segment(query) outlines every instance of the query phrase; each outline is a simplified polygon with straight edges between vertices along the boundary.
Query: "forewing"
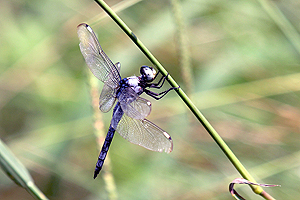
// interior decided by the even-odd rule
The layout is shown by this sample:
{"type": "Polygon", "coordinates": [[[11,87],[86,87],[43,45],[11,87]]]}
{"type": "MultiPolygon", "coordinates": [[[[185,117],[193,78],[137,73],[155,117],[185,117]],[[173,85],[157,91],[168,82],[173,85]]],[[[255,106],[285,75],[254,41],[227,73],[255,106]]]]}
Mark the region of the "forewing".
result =
{"type": "Polygon", "coordinates": [[[118,87],[118,84],[120,80],[120,76],[119,71],[115,65],[112,62],[104,52],[101,47],[95,34],[90,26],[84,23],[81,24],[77,26],[77,31],[80,42],[79,46],[82,53],[89,68],[94,75],[100,80],[111,87],[114,88],[118,87]]]}
{"type": "Polygon", "coordinates": [[[107,112],[111,109],[115,102],[116,98],[116,93],[117,89],[114,89],[109,86],[110,85],[104,84],[99,100],[99,109],[103,112],[107,112]]]}
{"type": "Polygon", "coordinates": [[[120,95],[118,99],[123,110],[125,114],[132,118],[137,119],[143,119],[149,115],[151,111],[151,102],[143,98],[139,97],[137,93],[130,87],[127,87],[122,90],[120,95]]]}
{"type": "Polygon", "coordinates": [[[116,131],[125,139],[134,144],[136,144],[153,151],[161,152],[165,151],[165,152],[169,153],[172,151],[173,147],[173,142],[170,135],[159,127],[153,123],[146,119],[135,119],[131,118],[126,115],[123,115],[117,127],[116,131]]]}

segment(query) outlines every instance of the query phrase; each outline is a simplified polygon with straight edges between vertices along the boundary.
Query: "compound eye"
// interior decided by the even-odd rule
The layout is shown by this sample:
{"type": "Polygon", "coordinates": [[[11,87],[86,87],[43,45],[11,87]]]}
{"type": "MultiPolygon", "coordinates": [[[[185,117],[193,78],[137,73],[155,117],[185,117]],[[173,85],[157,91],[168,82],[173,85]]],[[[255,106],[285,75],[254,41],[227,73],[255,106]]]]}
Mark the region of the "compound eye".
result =
{"type": "Polygon", "coordinates": [[[144,79],[144,80],[148,81],[152,81],[154,78],[156,74],[155,68],[154,70],[152,67],[146,66],[142,66],[140,72],[144,79]]]}
{"type": "Polygon", "coordinates": [[[145,72],[146,72],[146,78],[148,81],[152,81],[154,79],[156,72],[154,69],[149,67],[145,72]]]}
{"type": "Polygon", "coordinates": [[[157,72],[156,71],[153,67],[152,69],[152,74],[155,76],[157,72]]]}

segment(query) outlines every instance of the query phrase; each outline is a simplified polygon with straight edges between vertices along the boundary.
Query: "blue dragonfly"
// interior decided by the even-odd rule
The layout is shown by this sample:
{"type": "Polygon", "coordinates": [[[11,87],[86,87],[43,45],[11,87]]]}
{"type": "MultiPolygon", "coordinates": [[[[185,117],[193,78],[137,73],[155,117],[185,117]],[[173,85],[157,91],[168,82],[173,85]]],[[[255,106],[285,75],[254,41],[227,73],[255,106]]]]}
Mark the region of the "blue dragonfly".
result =
{"type": "Polygon", "coordinates": [[[113,63],[103,51],[95,34],[90,26],[84,23],[77,25],[77,31],[80,42],[79,46],[85,60],[90,70],[94,75],[96,77],[104,83],[104,85],[99,100],[99,109],[105,113],[111,110],[117,98],[118,101],[114,107],[110,126],[99,156],[94,173],[94,179],[96,178],[102,168],[107,153],[115,132],[116,131],[124,138],[130,142],[136,144],[153,151],[170,153],[173,148],[173,142],[169,134],[153,123],[145,118],[151,113],[151,102],[139,96],[144,92],[158,101],[171,90],[177,88],[170,88],[167,90],[160,93],[155,93],[146,88],[155,88],[160,89],[163,85],[167,76],[162,76],[158,83],[152,83],[159,73],[157,73],[152,67],[146,66],[142,66],[140,69],[140,76],[133,76],[122,79],[120,75],[120,63],[113,64],[113,63]]]}

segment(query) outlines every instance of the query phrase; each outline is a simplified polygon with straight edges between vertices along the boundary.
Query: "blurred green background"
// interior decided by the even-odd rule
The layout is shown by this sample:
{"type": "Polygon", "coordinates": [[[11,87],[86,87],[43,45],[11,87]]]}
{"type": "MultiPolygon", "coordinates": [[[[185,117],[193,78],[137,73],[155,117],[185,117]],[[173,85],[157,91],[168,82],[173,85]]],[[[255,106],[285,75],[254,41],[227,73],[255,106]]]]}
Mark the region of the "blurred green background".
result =
{"type": "MultiPolygon", "coordinates": [[[[121,61],[121,76],[138,75],[140,65],[152,65],[129,39],[95,2],[86,0],[62,1],[13,0],[0,2],[0,21],[2,29],[0,33],[0,137],[29,170],[39,188],[51,199],[109,199],[101,173],[95,181],[92,177],[99,152],[94,133],[89,81],[90,73],[79,50],[76,26],[83,21],[89,23],[97,34],[103,49],[114,62],[121,61]]],[[[181,2],[182,19],[185,25],[184,33],[187,38],[192,70],[192,100],[208,119],[255,179],[260,183],[279,184],[283,187],[264,189],[277,199],[299,199],[300,153],[300,100],[300,56],[299,34],[288,29],[285,25],[290,25],[299,31],[300,9],[300,2],[296,0],[274,2],[283,15],[276,13],[271,16],[267,7],[262,6],[261,1],[186,0],[181,2]],[[279,23],[278,18],[286,18],[285,24],[279,23]]],[[[187,109],[174,91],[158,102],[148,97],[153,103],[153,109],[149,119],[164,129],[173,137],[174,149],[170,154],[152,152],[136,145],[131,144],[116,134],[109,152],[112,170],[119,199],[233,199],[228,191],[229,182],[240,176],[235,169],[201,125],[187,109]]],[[[186,89],[179,63],[176,22],[170,1],[153,0],[149,1],[117,1],[106,1],[117,10],[119,15],[165,67],[174,79],[180,84],[182,89],[186,89]]],[[[33,199],[26,191],[12,182],[4,173],[0,170],[0,199],[33,199]]],[[[247,199],[263,199],[253,193],[248,186],[235,187],[247,199]]],[[[111,118],[111,112],[103,115],[105,133],[111,118]]]]}

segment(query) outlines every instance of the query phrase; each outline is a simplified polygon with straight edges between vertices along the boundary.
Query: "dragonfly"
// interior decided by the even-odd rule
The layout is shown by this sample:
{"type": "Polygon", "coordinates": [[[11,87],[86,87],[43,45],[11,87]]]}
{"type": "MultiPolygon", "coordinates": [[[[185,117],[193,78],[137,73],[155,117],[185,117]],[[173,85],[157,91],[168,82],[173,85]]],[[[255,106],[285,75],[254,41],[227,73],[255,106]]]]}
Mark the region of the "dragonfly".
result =
{"type": "Polygon", "coordinates": [[[87,65],[94,76],[104,83],[104,85],[99,100],[99,109],[105,113],[111,110],[117,99],[116,107],[114,107],[111,122],[99,156],[96,165],[94,173],[94,180],[101,170],[115,132],[116,131],[125,139],[132,143],[153,151],[170,153],[173,149],[173,142],[170,135],[165,131],[145,118],[151,113],[151,102],[139,96],[144,93],[158,100],[164,96],[170,91],[177,88],[172,87],[160,93],[156,93],[148,89],[153,88],[160,89],[163,85],[168,75],[166,76],[162,76],[157,83],[153,83],[159,73],[159,71],[157,74],[155,69],[149,66],[142,66],[140,69],[140,76],[132,76],[122,79],[120,75],[120,70],[121,64],[118,62],[114,64],[108,56],[104,53],[94,32],[90,26],[84,23],[77,25],[77,31],[80,42],[80,49],[87,65]]]}

